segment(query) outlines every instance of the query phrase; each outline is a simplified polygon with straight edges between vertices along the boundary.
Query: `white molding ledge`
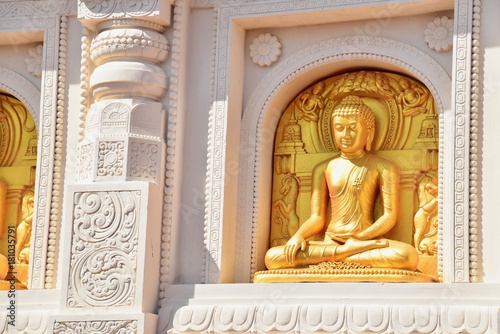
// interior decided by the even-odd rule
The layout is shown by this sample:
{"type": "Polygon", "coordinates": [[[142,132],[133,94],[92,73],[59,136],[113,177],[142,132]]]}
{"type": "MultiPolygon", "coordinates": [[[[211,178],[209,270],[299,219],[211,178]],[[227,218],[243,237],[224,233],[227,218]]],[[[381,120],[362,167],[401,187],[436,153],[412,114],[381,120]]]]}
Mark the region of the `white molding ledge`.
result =
{"type": "Polygon", "coordinates": [[[172,285],[169,291],[169,299],[162,305],[158,333],[178,333],[197,332],[214,333],[229,332],[252,333],[272,332],[303,333],[319,332],[340,333],[498,333],[498,328],[500,297],[500,285],[441,284],[424,284],[320,283],[296,283],[292,284],[172,285]]]}

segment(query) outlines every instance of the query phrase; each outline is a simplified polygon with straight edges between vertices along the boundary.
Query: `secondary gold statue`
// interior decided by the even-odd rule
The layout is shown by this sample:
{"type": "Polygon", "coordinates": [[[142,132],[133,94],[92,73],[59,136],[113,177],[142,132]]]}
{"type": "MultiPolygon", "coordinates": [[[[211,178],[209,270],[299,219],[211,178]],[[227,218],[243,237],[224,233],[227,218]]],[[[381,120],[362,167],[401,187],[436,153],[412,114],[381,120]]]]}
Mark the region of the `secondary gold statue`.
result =
{"type": "Polygon", "coordinates": [[[418,264],[418,253],[411,245],[382,237],[396,224],[400,208],[399,197],[399,170],[393,162],[377,156],[370,151],[375,132],[375,113],[357,96],[346,96],[332,113],[332,126],[336,145],[340,150],[340,156],[319,164],[314,168],[312,176],[311,215],[300,227],[285,245],[270,248],[264,260],[268,269],[298,268],[323,262],[349,262],[373,267],[415,270],[418,264]],[[379,193],[383,212],[378,219],[374,220],[374,207],[379,193]],[[324,233],[324,239],[320,241],[307,240],[324,233]],[[328,207],[330,207],[330,218],[327,222],[328,207]]]}

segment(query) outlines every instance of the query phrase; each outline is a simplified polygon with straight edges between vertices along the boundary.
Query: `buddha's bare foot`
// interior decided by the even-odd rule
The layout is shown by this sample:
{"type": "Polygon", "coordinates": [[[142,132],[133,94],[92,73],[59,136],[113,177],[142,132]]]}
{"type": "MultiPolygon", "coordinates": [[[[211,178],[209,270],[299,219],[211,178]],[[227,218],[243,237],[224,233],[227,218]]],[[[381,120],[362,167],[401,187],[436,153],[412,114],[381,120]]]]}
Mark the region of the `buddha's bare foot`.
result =
{"type": "Polygon", "coordinates": [[[339,245],[336,250],[335,255],[335,261],[341,261],[345,259],[350,256],[366,251],[377,248],[381,248],[388,247],[389,243],[386,239],[369,240],[365,240],[349,239],[343,245],[339,245]]]}

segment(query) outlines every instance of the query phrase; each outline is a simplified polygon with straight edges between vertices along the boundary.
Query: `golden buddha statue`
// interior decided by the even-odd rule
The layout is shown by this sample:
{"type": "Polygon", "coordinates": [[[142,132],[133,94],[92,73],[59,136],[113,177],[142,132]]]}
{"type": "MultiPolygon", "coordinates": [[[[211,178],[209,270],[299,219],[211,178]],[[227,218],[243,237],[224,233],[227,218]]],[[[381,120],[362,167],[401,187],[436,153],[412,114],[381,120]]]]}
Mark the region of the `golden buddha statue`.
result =
{"type": "Polygon", "coordinates": [[[399,201],[399,171],[394,163],[370,153],[370,147],[375,133],[375,117],[373,112],[358,96],[346,96],[335,109],[332,115],[332,124],[335,142],[341,153],[338,157],[319,164],[315,167],[312,177],[311,215],[284,246],[273,247],[266,254],[265,262],[268,269],[295,268],[323,262],[350,262],[373,267],[415,270],[418,263],[418,253],[411,245],[401,242],[382,238],[396,223],[400,208],[399,201]],[[374,205],[380,192],[383,214],[374,221],[374,205]],[[306,241],[306,240],[324,232],[324,241],[306,241]],[[331,211],[329,222],[327,218],[329,206],[331,211]]]}

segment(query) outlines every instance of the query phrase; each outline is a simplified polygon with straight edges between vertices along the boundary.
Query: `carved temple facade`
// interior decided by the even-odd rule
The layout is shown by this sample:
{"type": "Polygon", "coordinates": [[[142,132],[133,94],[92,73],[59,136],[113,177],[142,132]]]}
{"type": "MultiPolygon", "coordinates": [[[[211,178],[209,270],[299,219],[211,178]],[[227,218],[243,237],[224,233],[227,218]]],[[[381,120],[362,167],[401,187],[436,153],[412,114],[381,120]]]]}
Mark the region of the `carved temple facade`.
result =
{"type": "Polygon", "coordinates": [[[500,333],[500,253],[497,194],[500,187],[498,109],[500,102],[500,43],[498,39],[500,2],[473,0],[77,0],[21,0],[0,2],[0,333],[292,333],[500,333]],[[380,154],[400,167],[403,210],[390,237],[415,246],[421,259],[418,270],[432,278],[430,283],[409,283],[364,279],[329,282],[300,282],[254,283],[255,274],[266,270],[264,258],[269,247],[284,244],[309,214],[312,167],[338,153],[330,127],[330,115],[339,98],[347,94],[360,95],[376,113],[378,132],[375,145],[380,154]]]}

